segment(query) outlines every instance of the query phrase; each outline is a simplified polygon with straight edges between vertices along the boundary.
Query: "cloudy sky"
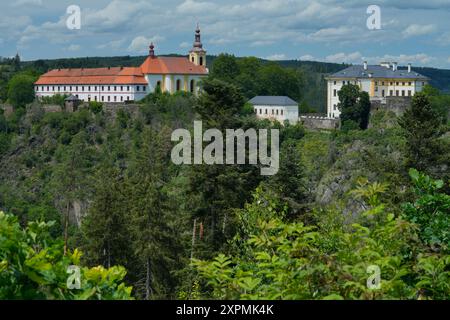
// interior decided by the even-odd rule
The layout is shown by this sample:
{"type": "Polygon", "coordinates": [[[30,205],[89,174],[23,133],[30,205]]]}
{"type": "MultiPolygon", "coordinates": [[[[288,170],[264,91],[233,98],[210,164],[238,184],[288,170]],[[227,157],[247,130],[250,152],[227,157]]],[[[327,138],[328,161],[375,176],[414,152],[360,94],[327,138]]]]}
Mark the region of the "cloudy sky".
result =
{"type": "Polygon", "coordinates": [[[0,56],[12,56],[18,51],[25,61],[44,58],[126,55],[142,55],[147,53],[149,41],[156,43],[156,53],[186,53],[192,45],[195,26],[199,21],[202,32],[204,46],[211,55],[226,52],[241,56],[254,56],[271,59],[293,59],[356,63],[367,60],[371,63],[387,60],[397,61],[402,64],[410,62],[418,66],[430,66],[450,69],[450,0],[247,0],[54,0],[0,0],[0,56]],[[381,30],[371,30],[367,29],[367,9],[369,5],[378,5],[381,10],[381,30]],[[69,16],[66,11],[70,5],[78,5],[81,9],[81,30],[69,30],[65,24],[69,16]]]}

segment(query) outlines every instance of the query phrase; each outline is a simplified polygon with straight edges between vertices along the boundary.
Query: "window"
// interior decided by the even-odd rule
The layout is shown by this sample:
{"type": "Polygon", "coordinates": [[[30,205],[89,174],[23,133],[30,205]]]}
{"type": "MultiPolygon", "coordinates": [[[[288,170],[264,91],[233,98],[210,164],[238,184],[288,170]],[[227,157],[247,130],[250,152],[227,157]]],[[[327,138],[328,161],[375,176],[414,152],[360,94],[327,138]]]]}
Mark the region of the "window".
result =
{"type": "Polygon", "coordinates": [[[259,114],[262,114],[262,108],[259,109],[259,114]]]}
{"type": "Polygon", "coordinates": [[[279,110],[277,109],[276,111],[276,115],[279,115],[279,110]]]}
{"type": "Polygon", "coordinates": [[[385,84],[384,80],[382,83],[382,86],[386,85],[385,84]]]}
{"type": "Polygon", "coordinates": [[[146,86],[144,86],[146,85],[142,86],[143,91],[145,92],[146,90],[146,86]]]}
{"type": "Polygon", "coordinates": [[[378,86],[378,81],[375,81],[375,85],[378,86]]]}
{"type": "Polygon", "coordinates": [[[402,82],[402,85],[405,86],[405,82],[402,82]]]}
{"type": "Polygon", "coordinates": [[[274,115],[274,109],[272,109],[271,112],[272,115],[274,115]]]}
{"type": "Polygon", "coordinates": [[[334,85],[336,85],[336,81],[334,81],[334,85]]]}
{"type": "Polygon", "coordinates": [[[108,89],[109,92],[110,90],[110,86],[109,85],[107,89],[108,89]]]}
{"type": "Polygon", "coordinates": [[[104,91],[104,86],[103,87],[102,85],[101,90],[104,91]]]}
{"type": "Polygon", "coordinates": [[[284,110],[279,111],[281,112],[281,116],[282,114],[283,116],[284,110]]]}
{"type": "Polygon", "coordinates": [[[108,101],[109,103],[110,101],[110,97],[109,95],[107,99],[108,101]]]}
{"type": "Polygon", "coordinates": [[[390,94],[388,95],[393,96],[393,90],[390,90],[390,94]]]}
{"type": "Polygon", "coordinates": [[[399,90],[396,90],[396,96],[399,96],[399,90]]]}
{"type": "Polygon", "coordinates": [[[193,56],[191,60],[192,60],[193,63],[194,61],[194,57],[193,56]]]}
{"type": "Polygon", "coordinates": [[[194,93],[195,87],[195,81],[193,78],[190,82],[190,92],[193,93],[194,93]]]}
{"type": "Polygon", "coordinates": [[[425,82],[422,82],[422,85],[425,86],[425,82]]]}
{"type": "Polygon", "coordinates": [[[78,86],[76,86],[75,89],[75,91],[78,91],[78,86]]]}
{"type": "Polygon", "coordinates": [[[117,86],[114,86],[114,91],[117,91],[117,86]]]}
{"type": "Polygon", "coordinates": [[[94,100],[97,101],[97,96],[96,97],[95,95],[94,100]]]}
{"type": "Polygon", "coordinates": [[[64,88],[64,91],[66,91],[66,86],[62,87],[64,88]]]}
{"type": "Polygon", "coordinates": [[[391,87],[393,84],[393,82],[390,82],[391,87]]]}
{"type": "Polygon", "coordinates": [[[396,82],[397,87],[399,84],[399,82],[396,82]]]}
{"type": "Polygon", "coordinates": [[[117,102],[117,96],[114,96],[114,102],[117,102]]]}
{"type": "Polygon", "coordinates": [[[161,81],[157,81],[156,87],[162,88],[161,87],[161,81]]]}
{"type": "Polygon", "coordinates": [[[128,95],[126,100],[129,101],[129,97],[128,95]]]}
{"type": "Polygon", "coordinates": [[[81,89],[82,93],[84,90],[84,86],[82,86],[81,89]]]}
{"type": "Polygon", "coordinates": [[[179,79],[177,79],[176,84],[176,91],[180,91],[181,87],[181,80],[179,79]]]}
{"type": "Polygon", "coordinates": [[[91,90],[91,86],[88,86],[88,90],[90,93],[91,90]]]}
{"type": "Polygon", "coordinates": [[[203,66],[203,57],[200,57],[200,65],[203,66]]]}
{"type": "Polygon", "coordinates": [[[405,90],[402,90],[402,96],[405,96],[405,90]]]}
{"type": "Polygon", "coordinates": [[[337,105],[335,103],[333,106],[333,110],[336,110],[337,109],[337,105]]]}
{"type": "Polygon", "coordinates": [[[265,114],[267,115],[268,114],[268,110],[266,108],[265,110],[265,114]]]}
{"type": "Polygon", "coordinates": [[[121,103],[123,100],[123,96],[121,96],[121,103]]]}
{"type": "Polygon", "coordinates": [[[97,86],[95,86],[94,89],[94,91],[97,91],[97,86]]]}
{"type": "Polygon", "coordinates": [[[139,91],[140,87],[138,86],[136,86],[136,91],[139,91]]]}
{"type": "Polygon", "coordinates": [[[91,100],[91,97],[88,97],[88,102],[92,101],[91,100]]]}
{"type": "Polygon", "coordinates": [[[408,96],[411,96],[412,95],[412,91],[410,90],[408,90],[408,96]]]}
{"type": "Polygon", "coordinates": [[[382,97],[385,97],[385,90],[382,90],[382,97]]]}
{"type": "Polygon", "coordinates": [[[120,86],[120,91],[123,91],[123,86],[120,86]]]}
{"type": "Polygon", "coordinates": [[[101,100],[103,103],[104,100],[104,96],[101,96],[101,100]]]}
{"type": "Polygon", "coordinates": [[[334,97],[336,97],[337,93],[337,91],[338,90],[334,89],[333,94],[334,97]]]}
{"type": "Polygon", "coordinates": [[[413,84],[410,82],[408,82],[408,85],[411,86],[413,84]]]}
{"type": "Polygon", "coordinates": [[[375,87],[375,92],[378,92],[378,87],[375,87]]]}
{"type": "Polygon", "coordinates": [[[130,86],[127,86],[127,91],[130,91],[130,86]]]}
{"type": "Polygon", "coordinates": [[[52,89],[52,91],[55,91],[55,86],[53,86],[52,89]]]}

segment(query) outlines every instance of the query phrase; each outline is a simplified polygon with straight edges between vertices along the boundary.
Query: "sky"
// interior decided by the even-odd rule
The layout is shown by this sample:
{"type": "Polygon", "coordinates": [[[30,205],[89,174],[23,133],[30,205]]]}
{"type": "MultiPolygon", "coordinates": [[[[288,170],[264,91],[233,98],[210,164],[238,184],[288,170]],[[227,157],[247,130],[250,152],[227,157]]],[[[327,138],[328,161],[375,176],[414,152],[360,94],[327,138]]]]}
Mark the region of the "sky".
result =
{"type": "Polygon", "coordinates": [[[361,64],[363,60],[375,65],[382,61],[395,61],[402,65],[427,66],[450,69],[450,0],[292,0],[77,0],[0,0],[0,56],[9,57],[19,53],[23,60],[48,59],[70,57],[133,55],[147,55],[149,43],[154,41],[156,54],[186,54],[192,46],[196,24],[200,24],[203,45],[209,54],[229,53],[238,56],[253,56],[274,60],[296,59],[361,64]],[[76,4],[81,10],[81,29],[69,29],[66,22],[70,16],[66,8],[76,4]],[[366,11],[371,4],[380,7],[380,29],[369,29],[366,22],[372,15],[366,11]]]}

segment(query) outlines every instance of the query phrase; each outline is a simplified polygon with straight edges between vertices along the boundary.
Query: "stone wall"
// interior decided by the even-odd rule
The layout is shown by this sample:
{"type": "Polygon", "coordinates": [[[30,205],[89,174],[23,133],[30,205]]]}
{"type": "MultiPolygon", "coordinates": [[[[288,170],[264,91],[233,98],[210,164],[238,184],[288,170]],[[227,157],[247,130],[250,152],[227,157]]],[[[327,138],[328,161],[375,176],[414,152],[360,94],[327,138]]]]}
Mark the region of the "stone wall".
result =
{"type": "Polygon", "coordinates": [[[397,116],[401,116],[411,104],[412,98],[413,97],[387,97],[383,100],[379,101],[371,101],[371,112],[376,111],[384,110],[385,111],[390,111],[394,112],[397,116]]]}
{"type": "Polygon", "coordinates": [[[327,130],[337,129],[339,126],[339,119],[329,118],[324,116],[320,116],[315,114],[306,114],[300,116],[299,119],[303,126],[308,129],[329,129],[327,130]]]}

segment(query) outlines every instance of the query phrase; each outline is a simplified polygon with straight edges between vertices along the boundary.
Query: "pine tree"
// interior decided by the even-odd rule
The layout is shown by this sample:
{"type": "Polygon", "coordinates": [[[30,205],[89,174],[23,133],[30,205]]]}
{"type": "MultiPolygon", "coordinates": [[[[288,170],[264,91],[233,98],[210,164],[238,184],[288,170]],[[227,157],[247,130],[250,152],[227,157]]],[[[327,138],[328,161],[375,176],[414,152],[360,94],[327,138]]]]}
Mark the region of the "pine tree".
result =
{"type": "Polygon", "coordinates": [[[126,266],[129,261],[130,251],[130,236],[128,230],[129,225],[128,200],[126,196],[126,186],[123,175],[118,168],[109,165],[101,167],[95,178],[92,203],[89,208],[88,215],[83,219],[82,226],[83,250],[85,253],[85,257],[88,262],[95,265],[100,264],[109,267],[117,264],[126,266]]]}
{"type": "Polygon", "coordinates": [[[421,171],[428,171],[429,167],[435,163],[437,157],[440,153],[441,145],[437,138],[442,134],[441,120],[438,114],[432,107],[428,96],[423,93],[416,93],[412,101],[411,107],[407,109],[403,116],[399,119],[399,123],[402,128],[402,133],[406,140],[406,166],[415,168],[421,171]]]}

